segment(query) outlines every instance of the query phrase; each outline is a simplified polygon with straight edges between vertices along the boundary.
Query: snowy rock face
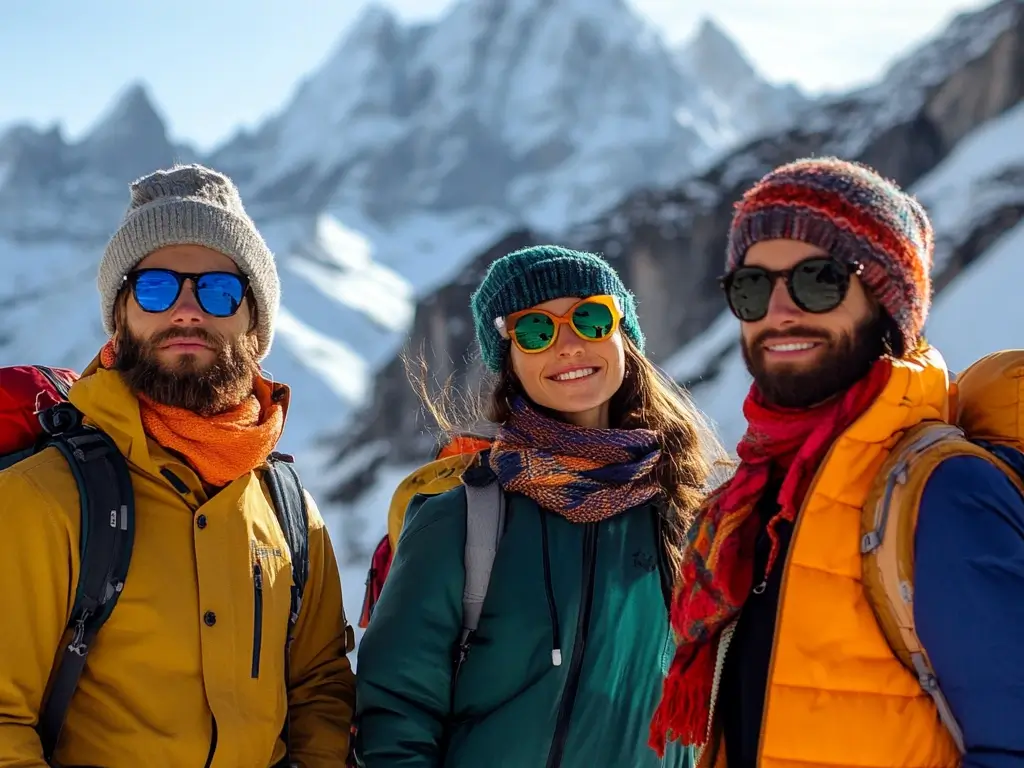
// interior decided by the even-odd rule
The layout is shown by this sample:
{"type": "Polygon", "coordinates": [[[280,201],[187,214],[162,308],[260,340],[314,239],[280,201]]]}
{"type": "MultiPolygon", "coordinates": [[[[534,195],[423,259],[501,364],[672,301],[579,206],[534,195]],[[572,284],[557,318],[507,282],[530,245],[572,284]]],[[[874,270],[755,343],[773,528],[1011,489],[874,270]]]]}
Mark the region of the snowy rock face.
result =
{"type": "Polygon", "coordinates": [[[676,51],[677,66],[693,81],[701,83],[703,87],[701,95],[705,102],[707,112],[717,118],[718,135],[731,131],[734,142],[779,130],[794,120],[809,104],[805,96],[793,85],[779,86],[768,83],[759,77],[736,43],[713,20],[707,19],[702,23],[694,37],[676,51]]]}
{"type": "MultiPolygon", "coordinates": [[[[714,90],[702,82],[713,61],[693,71],[676,60],[657,35],[620,0],[463,0],[435,25],[404,28],[380,5],[368,8],[322,69],[305,82],[282,113],[256,136],[242,136],[215,154],[214,161],[244,179],[260,203],[338,209],[357,204],[370,216],[387,221],[414,207],[448,211],[489,205],[536,227],[554,231],[610,207],[634,186],[679,180],[690,168],[763,123],[757,116],[741,115],[742,126],[721,110],[714,90]]],[[[772,89],[748,66],[730,83],[744,93],[772,89]]],[[[734,45],[728,55],[743,60],[734,45]]]]}
{"type": "MultiPolygon", "coordinates": [[[[726,238],[734,201],[767,170],[802,156],[834,154],[868,163],[916,193],[935,216],[937,287],[943,288],[1024,216],[1024,112],[1024,2],[1005,0],[978,13],[961,16],[943,34],[901,60],[879,84],[803,110],[798,124],[756,139],[725,155],[705,171],[665,190],[640,190],[602,216],[573,228],[561,242],[606,254],[636,294],[650,355],[681,381],[695,385],[697,398],[723,426],[723,438],[732,441],[747,376],[736,348],[738,327],[727,314],[716,281],[724,266],[726,238]]],[[[359,515],[359,492],[372,486],[379,467],[421,461],[430,442],[422,412],[397,360],[382,371],[372,388],[379,396],[339,441],[343,460],[370,444],[376,446],[379,460],[350,464],[352,470],[337,487],[339,495],[359,515]]],[[[450,374],[471,391],[479,379],[479,367],[472,362],[472,328],[468,325],[466,307],[481,271],[500,249],[494,248],[472,261],[459,279],[420,300],[407,349],[415,353],[425,349],[442,382],[450,374]]],[[[683,58],[693,62],[733,62],[706,84],[725,93],[745,70],[712,26],[705,25],[683,58]]],[[[542,233],[521,232],[504,247],[547,239],[542,233]]]]}
{"type": "MultiPolygon", "coordinates": [[[[82,140],[69,143],[59,130],[17,126],[0,135],[0,255],[6,278],[0,289],[0,363],[39,361],[82,368],[103,342],[93,277],[102,248],[127,208],[129,181],[156,168],[198,159],[230,174],[240,186],[245,204],[277,256],[284,290],[280,329],[266,369],[296,389],[285,435],[286,449],[303,454],[313,449],[315,436],[339,428],[348,413],[369,401],[375,372],[393,358],[414,318],[416,299],[457,277],[464,263],[512,230],[528,225],[553,234],[616,204],[635,188],[674,182],[745,132],[721,114],[711,90],[680,63],[659,36],[620,0],[462,0],[434,25],[404,26],[382,7],[371,5],[277,114],[252,132],[240,133],[206,156],[169,140],[164,121],[143,86],[129,86],[82,140]]],[[[739,78],[754,90],[762,83],[756,72],[747,69],[739,78]]]]}

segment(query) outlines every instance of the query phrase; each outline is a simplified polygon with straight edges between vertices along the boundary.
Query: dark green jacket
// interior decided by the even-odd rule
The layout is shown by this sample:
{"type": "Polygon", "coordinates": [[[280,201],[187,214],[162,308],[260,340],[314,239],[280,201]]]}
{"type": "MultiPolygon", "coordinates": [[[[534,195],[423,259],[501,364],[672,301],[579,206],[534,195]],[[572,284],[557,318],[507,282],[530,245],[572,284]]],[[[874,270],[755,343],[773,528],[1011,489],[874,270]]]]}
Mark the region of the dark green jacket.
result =
{"type": "Polygon", "coordinates": [[[460,673],[451,710],[452,651],[461,627],[466,515],[466,491],[461,487],[438,496],[413,498],[386,585],[359,648],[357,674],[357,751],[365,768],[411,767],[489,768],[689,768],[692,751],[673,745],[662,762],[647,745],[649,725],[674,648],[666,607],[670,589],[658,536],[659,518],[654,505],[643,505],[596,524],[573,524],[518,494],[508,495],[507,520],[475,641],[460,673]],[[442,746],[443,730],[452,712],[448,750],[442,746]],[[561,665],[553,665],[554,648],[561,649],[561,665]]]}

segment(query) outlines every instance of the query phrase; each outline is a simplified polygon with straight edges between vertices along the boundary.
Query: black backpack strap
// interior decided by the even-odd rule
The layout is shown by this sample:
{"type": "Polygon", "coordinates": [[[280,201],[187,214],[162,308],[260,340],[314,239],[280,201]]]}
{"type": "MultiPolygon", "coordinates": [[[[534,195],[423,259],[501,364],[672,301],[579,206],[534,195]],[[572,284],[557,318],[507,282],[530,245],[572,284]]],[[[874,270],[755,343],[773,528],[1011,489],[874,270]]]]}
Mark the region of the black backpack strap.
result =
{"type": "MultiPolygon", "coordinates": [[[[265,481],[278,519],[291,554],[293,583],[291,591],[291,604],[285,653],[285,681],[287,686],[290,679],[290,651],[296,624],[300,613],[304,588],[308,579],[309,567],[308,538],[308,512],[301,481],[290,457],[279,453],[274,453],[269,458],[269,468],[265,475],[265,481]]],[[[286,714],[282,735],[286,748],[286,754],[282,763],[287,765],[291,751],[289,721],[290,715],[286,714]]]]}
{"type": "Polygon", "coordinates": [[[667,611],[671,615],[675,582],[675,576],[668,551],[665,536],[665,530],[669,523],[666,516],[672,511],[668,500],[663,497],[655,501],[652,507],[653,512],[656,541],[657,561],[663,596],[667,611]]]}
{"type": "Polygon", "coordinates": [[[38,728],[45,759],[50,762],[57,746],[66,715],[82,674],[93,640],[115,607],[129,570],[135,530],[134,495],[127,462],[113,441],[104,432],[82,425],[81,414],[69,403],[62,403],[40,414],[40,420],[49,439],[47,444],[59,450],[67,460],[78,487],[81,507],[80,572],[69,624],[70,640],[61,653],[52,676],[47,698],[41,710],[38,728]]]}

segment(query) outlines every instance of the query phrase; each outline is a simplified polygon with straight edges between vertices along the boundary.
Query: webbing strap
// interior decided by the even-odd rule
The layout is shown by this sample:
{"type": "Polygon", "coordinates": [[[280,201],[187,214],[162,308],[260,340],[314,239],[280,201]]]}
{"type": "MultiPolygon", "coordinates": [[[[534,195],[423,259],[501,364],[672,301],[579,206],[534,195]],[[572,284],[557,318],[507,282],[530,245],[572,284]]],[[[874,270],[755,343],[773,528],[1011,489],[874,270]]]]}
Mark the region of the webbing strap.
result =
{"type": "Polygon", "coordinates": [[[40,714],[38,729],[45,759],[51,761],[59,740],[66,716],[83,671],[93,640],[112,611],[124,585],[134,540],[134,496],[127,464],[112,440],[100,431],[82,427],[53,437],[50,444],[64,455],[78,484],[82,515],[80,546],[82,555],[79,579],[70,624],[71,638],[61,653],[49,687],[49,692],[40,714]]]}

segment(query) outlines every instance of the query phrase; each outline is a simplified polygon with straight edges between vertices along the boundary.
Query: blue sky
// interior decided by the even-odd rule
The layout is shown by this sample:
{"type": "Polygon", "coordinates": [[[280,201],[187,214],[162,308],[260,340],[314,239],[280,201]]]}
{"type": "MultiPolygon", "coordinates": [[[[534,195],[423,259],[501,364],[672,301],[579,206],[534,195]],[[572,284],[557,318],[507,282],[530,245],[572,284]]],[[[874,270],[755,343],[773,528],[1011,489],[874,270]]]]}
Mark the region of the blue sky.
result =
{"type": "MultiPolygon", "coordinates": [[[[208,149],[242,125],[251,126],[283,105],[299,81],[325,59],[365,4],[365,0],[176,0],[172,3],[117,0],[78,3],[65,0],[5,2],[0,35],[0,126],[24,120],[43,126],[60,120],[69,138],[81,135],[130,81],[144,81],[175,136],[208,149]]],[[[771,80],[796,82],[810,91],[845,88],[877,77],[892,58],[942,27],[956,11],[988,5],[977,0],[629,0],[633,6],[661,27],[672,42],[687,38],[702,16],[711,12],[771,80]]],[[[390,0],[387,4],[406,20],[436,19],[452,0],[390,0]]]]}

